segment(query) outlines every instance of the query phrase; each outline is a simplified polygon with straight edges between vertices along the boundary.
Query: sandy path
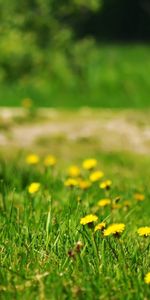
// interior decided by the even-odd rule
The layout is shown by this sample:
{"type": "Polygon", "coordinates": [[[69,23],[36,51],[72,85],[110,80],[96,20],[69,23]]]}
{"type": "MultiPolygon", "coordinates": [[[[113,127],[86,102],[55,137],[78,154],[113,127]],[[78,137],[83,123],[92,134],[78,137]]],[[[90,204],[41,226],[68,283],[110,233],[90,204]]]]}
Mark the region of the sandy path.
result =
{"type": "Polygon", "coordinates": [[[107,151],[123,151],[121,150],[145,154],[150,154],[150,114],[141,112],[141,117],[139,112],[131,111],[128,113],[127,111],[113,112],[105,110],[95,111],[83,109],[75,113],[71,112],[69,113],[57,111],[52,109],[40,110],[39,112],[39,117],[32,123],[23,123],[18,124],[14,121],[14,117],[24,117],[24,111],[21,109],[4,109],[0,108],[0,120],[6,124],[7,122],[11,124],[8,130],[3,130],[2,125],[0,131],[0,147],[11,147],[16,146],[19,148],[30,148],[37,143],[38,139],[43,138],[52,139],[61,136],[66,140],[71,141],[79,141],[82,139],[90,140],[91,139],[96,140],[99,144],[100,149],[107,151]]]}

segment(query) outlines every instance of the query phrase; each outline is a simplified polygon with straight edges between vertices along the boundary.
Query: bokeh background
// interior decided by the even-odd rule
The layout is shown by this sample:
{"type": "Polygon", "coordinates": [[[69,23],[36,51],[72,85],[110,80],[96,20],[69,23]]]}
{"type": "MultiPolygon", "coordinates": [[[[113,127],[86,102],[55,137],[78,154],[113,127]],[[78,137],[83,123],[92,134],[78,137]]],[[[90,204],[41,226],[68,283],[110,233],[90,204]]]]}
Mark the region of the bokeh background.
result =
{"type": "Polygon", "coordinates": [[[150,39],[150,5],[149,0],[61,0],[4,0],[0,0],[0,16],[1,20],[0,37],[0,106],[19,106],[23,98],[31,98],[35,106],[42,106],[75,108],[81,106],[106,107],[126,107],[141,108],[150,106],[150,49],[149,45],[150,39]]]}

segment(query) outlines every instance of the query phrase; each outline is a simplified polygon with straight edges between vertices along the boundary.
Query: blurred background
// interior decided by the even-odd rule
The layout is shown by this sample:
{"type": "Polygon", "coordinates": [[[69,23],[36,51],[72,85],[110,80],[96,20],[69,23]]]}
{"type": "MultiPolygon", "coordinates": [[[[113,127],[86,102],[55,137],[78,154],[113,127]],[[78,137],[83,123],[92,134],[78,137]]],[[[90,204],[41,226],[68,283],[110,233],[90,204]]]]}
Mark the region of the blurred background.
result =
{"type": "Polygon", "coordinates": [[[76,108],[81,106],[104,107],[126,107],[141,108],[150,106],[150,49],[149,45],[150,39],[150,0],[144,0],[33,0],[0,0],[0,17],[1,21],[0,34],[0,106],[18,106],[24,98],[31,98],[35,106],[76,108]]]}

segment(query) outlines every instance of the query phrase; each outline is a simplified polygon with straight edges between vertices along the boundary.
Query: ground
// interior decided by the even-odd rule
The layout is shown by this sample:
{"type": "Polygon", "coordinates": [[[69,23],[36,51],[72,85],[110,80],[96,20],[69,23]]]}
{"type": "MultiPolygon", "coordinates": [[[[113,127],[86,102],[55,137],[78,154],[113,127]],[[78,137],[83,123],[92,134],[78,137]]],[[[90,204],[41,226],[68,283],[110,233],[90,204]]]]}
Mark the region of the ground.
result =
{"type": "Polygon", "coordinates": [[[127,151],[135,153],[147,154],[150,153],[150,111],[122,110],[111,110],[107,109],[103,110],[95,110],[88,108],[79,109],[76,113],[72,111],[63,111],[52,109],[43,109],[37,110],[35,117],[29,117],[28,113],[22,109],[15,109],[1,108],[0,115],[0,125],[1,129],[0,138],[1,147],[23,147],[25,148],[38,147],[42,148],[43,145],[46,148],[50,146],[53,147],[61,142],[61,143],[73,145],[77,143],[84,144],[84,143],[91,144],[99,150],[108,152],[113,151],[127,151]],[[54,143],[52,146],[52,139],[54,143]]]}

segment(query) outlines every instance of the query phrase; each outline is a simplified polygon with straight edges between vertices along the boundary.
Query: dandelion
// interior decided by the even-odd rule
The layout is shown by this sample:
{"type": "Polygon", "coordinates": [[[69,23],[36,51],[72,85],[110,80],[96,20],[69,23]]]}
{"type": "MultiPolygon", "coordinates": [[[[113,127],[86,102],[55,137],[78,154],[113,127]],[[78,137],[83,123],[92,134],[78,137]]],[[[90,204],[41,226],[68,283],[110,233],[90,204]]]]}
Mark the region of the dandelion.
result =
{"type": "Polygon", "coordinates": [[[55,156],[51,155],[47,155],[44,160],[44,165],[48,167],[48,166],[52,167],[55,166],[55,165],[57,161],[55,156]]]}
{"type": "Polygon", "coordinates": [[[73,165],[69,167],[68,172],[69,176],[72,177],[79,177],[81,173],[80,168],[78,166],[74,165],[73,165]]]}
{"type": "Polygon", "coordinates": [[[33,194],[39,191],[41,186],[42,185],[38,182],[35,182],[31,183],[28,187],[28,192],[31,194],[33,194]]]}
{"type": "Polygon", "coordinates": [[[90,170],[94,169],[97,165],[97,160],[92,158],[91,159],[87,159],[83,161],[83,165],[82,165],[85,170],[90,170]]]}
{"type": "Polygon", "coordinates": [[[91,185],[91,183],[87,180],[83,180],[81,179],[78,181],[80,189],[84,190],[88,189],[91,185]]]}
{"type": "Polygon", "coordinates": [[[103,231],[106,226],[106,223],[104,222],[100,222],[102,223],[97,224],[94,229],[94,232],[99,231],[97,230],[102,231],[103,231]]]}
{"type": "Polygon", "coordinates": [[[26,109],[30,109],[33,105],[33,103],[31,99],[29,98],[25,98],[24,100],[23,98],[21,105],[22,103],[22,106],[26,109]]]}
{"type": "Polygon", "coordinates": [[[97,221],[98,219],[98,217],[96,215],[90,214],[86,216],[82,218],[81,217],[80,224],[84,225],[92,223],[97,221]]]}
{"type": "Polygon", "coordinates": [[[134,196],[135,200],[140,201],[138,202],[143,201],[144,201],[145,197],[144,194],[139,193],[135,193],[134,196]]]}
{"type": "Polygon", "coordinates": [[[77,187],[78,185],[78,181],[77,180],[72,178],[68,178],[64,183],[65,186],[68,187],[77,187]]]}
{"type": "Polygon", "coordinates": [[[146,284],[150,284],[150,272],[149,272],[145,275],[144,280],[146,284]]]}
{"type": "Polygon", "coordinates": [[[91,182],[95,182],[101,179],[104,175],[105,174],[101,171],[94,171],[96,172],[92,172],[89,179],[90,179],[91,182]]]}
{"type": "Polygon", "coordinates": [[[116,224],[112,224],[107,228],[104,230],[104,236],[114,235],[117,236],[121,234],[124,230],[125,228],[125,224],[121,223],[117,224],[116,222],[116,224]]]}
{"type": "Polygon", "coordinates": [[[107,180],[100,183],[100,188],[103,189],[109,189],[112,184],[112,181],[111,180],[107,180]]]}
{"type": "Polygon", "coordinates": [[[38,155],[35,154],[31,154],[27,156],[26,159],[26,163],[30,165],[34,165],[38,164],[40,160],[38,155]]]}
{"type": "Polygon", "coordinates": [[[107,206],[111,204],[111,199],[105,198],[107,199],[103,199],[99,200],[98,205],[98,206],[103,207],[107,206]]]}
{"type": "Polygon", "coordinates": [[[150,227],[146,226],[144,227],[140,227],[137,231],[139,235],[139,236],[143,236],[146,237],[150,236],[150,227]]]}

